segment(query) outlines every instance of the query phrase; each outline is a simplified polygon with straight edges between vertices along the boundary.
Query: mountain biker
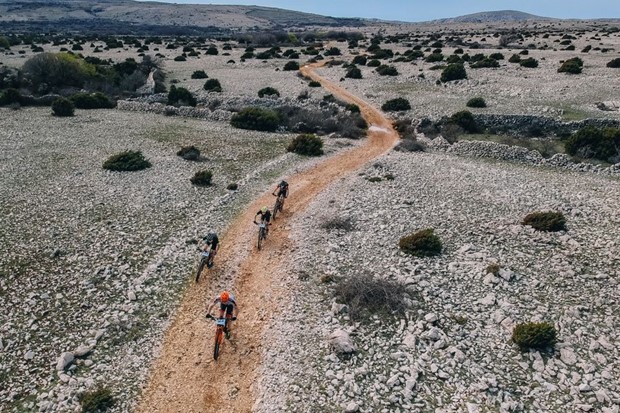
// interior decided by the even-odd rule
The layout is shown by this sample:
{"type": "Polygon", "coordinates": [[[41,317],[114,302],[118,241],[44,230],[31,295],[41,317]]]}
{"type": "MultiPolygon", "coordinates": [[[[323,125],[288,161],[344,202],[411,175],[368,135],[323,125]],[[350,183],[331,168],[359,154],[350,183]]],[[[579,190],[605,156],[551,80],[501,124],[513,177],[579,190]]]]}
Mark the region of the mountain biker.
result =
{"type": "Polygon", "coordinates": [[[257,213],[254,218],[254,224],[258,224],[256,221],[256,217],[260,216],[261,223],[266,223],[266,231],[268,234],[269,225],[271,225],[270,221],[271,217],[271,212],[268,208],[267,206],[263,206],[257,213]]]}
{"type": "Polygon", "coordinates": [[[210,248],[211,255],[209,260],[212,265],[214,259],[219,249],[219,239],[216,233],[211,232],[201,239],[204,241],[203,251],[207,252],[210,248]]]}
{"type": "Polygon", "coordinates": [[[272,195],[279,197],[282,196],[285,198],[289,197],[288,196],[288,183],[284,180],[282,180],[277,186],[272,195]]]}
{"type": "Polygon", "coordinates": [[[227,323],[225,332],[226,338],[230,339],[229,331],[229,327],[231,322],[236,320],[238,312],[238,306],[235,299],[234,295],[226,291],[222,291],[207,308],[207,317],[209,317],[212,310],[218,303],[220,307],[219,318],[224,318],[224,313],[231,316],[227,323]]]}

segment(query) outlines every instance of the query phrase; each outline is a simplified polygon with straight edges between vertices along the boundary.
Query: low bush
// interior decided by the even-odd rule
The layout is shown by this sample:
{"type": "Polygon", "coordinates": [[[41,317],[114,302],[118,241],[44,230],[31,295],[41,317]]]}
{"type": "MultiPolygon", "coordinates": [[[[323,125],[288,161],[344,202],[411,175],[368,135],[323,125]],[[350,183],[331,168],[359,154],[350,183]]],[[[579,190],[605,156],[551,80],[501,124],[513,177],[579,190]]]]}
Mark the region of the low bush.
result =
{"type": "Polygon", "coordinates": [[[404,111],[412,109],[410,103],[407,99],[401,97],[389,100],[384,103],[381,108],[384,111],[404,111]]]}
{"type": "Polygon", "coordinates": [[[86,392],[80,397],[81,413],[98,413],[105,412],[115,404],[115,401],[109,389],[101,387],[93,391],[86,392]]]}
{"type": "Polygon", "coordinates": [[[313,80],[308,83],[309,88],[310,87],[321,87],[321,83],[317,81],[315,81],[313,80]]]}
{"type": "Polygon", "coordinates": [[[108,170],[117,171],[136,171],[145,169],[151,167],[151,164],[140,151],[126,151],[109,157],[103,164],[103,168],[108,170]]]}
{"type": "Polygon", "coordinates": [[[198,71],[194,71],[191,76],[191,79],[207,79],[208,77],[207,73],[203,70],[196,70],[198,71]]]}
{"type": "Polygon", "coordinates": [[[606,67],[613,68],[620,68],[620,58],[617,58],[612,60],[606,64],[606,67]]]}
{"type": "Polygon", "coordinates": [[[204,90],[211,92],[218,92],[216,93],[222,92],[222,87],[218,79],[208,79],[205,83],[203,87],[204,90]]]}
{"type": "Polygon", "coordinates": [[[442,72],[440,78],[441,82],[445,82],[463,79],[467,79],[466,70],[462,64],[449,64],[442,72]]]}
{"type": "Polygon", "coordinates": [[[423,152],[426,150],[426,146],[422,143],[414,139],[402,139],[393,149],[400,152],[423,152]]]}
{"type": "Polygon", "coordinates": [[[520,66],[528,68],[534,68],[538,67],[538,61],[535,59],[531,57],[530,58],[524,59],[519,62],[520,66]]]}
{"type": "Polygon", "coordinates": [[[496,276],[499,275],[500,270],[501,268],[499,264],[493,263],[491,264],[489,264],[486,268],[486,273],[490,273],[496,276]]]}
{"type": "Polygon", "coordinates": [[[313,134],[300,134],[290,142],[287,148],[287,152],[293,152],[301,155],[310,156],[319,156],[323,154],[322,145],[323,147],[323,142],[320,138],[313,134]]]}
{"type": "Polygon", "coordinates": [[[431,63],[435,63],[443,60],[444,59],[444,55],[440,53],[431,53],[433,54],[429,54],[425,59],[426,62],[431,63]]]}
{"type": "Polygon", "coordinates": [[[267,109],[256,107],[249,107],[243,109],[234,115],[232,117],[230,122],[233,127],[243,129],[263,131],[273,132],[280,126],[281,120],[277,112],[267,109]]]}
{"type": "Polygon", "coordinates": [[[0,106],[4,106],[16,104],[23,105],[23,100],[24,100],[22,96],[18,90],[13,88],[9,88],[4,91],[0,97],[0,106]]]}
{"type": "Polygon", "coordinates": [[[357,79],[362,79],[362,73],[360,69],[356,67],[351,67],[347,72],[345,75],[346,78],[357,79]]]}
{"type": "Polygon", "coordinates": [[[70,96],[69,98],[73,103],[76,108],[81,109],[108,109],[113,108],[117,105],[113,100],[106,95],[100,92],[96,92],[94,93],[77,93],[70,96]]]}
{"type": "Polygon", "coordinates": [[[403,315],[406,309],[405,299],[405,290],[403,285],[394,281],[375,278],[369,275],[362,275],[348,278],[339,282],[335,288],[335,295],[339,301],[348,306],[349,314],[352,319],[357,320],[361,320],[371,315],[378,314],[389,316],[396,314],[403,315]]]}
{"type": "Polygon", "coordinates": [[[522,222],[522,225],[527,225],[532,227],[537,230],[542,231],[553,232],[566,230],[566,220],[563,214],[560,212],[547,211],[549,212],[534,212],[526,215],[522,222]]]}
{"type": "Polygon", "coordinates": [[[348,103],[350,104],[346,104],[345,108],[351,112],[353,113],[357,113],[357,114],[361,113],[359,106],[353,103],[348,103]]]}
{"type": "Polygon", "coordinates": [[[478,108],[484,108],[487,106],[485,101],[483,98],[479,97],[475,97],[475,98],[470,99],[466,104],[467,107],[478,108]]]}
{"type": "Polygon", "coordinates": [[[342,218],[344,217],[336,217],[324,220],[320,225],[321,228],[330,231],[336,231],[338,230],[348,232],[353,231],[354,227],[353,223],[350,217],[342,218]]]}
{"type": "Polygon", "coordinates": [[[182,87],[178,87],[172,85],[168,94],[168,99],[167,101],[168,105],[177,106],[190,106],[195,107],[197,102],[196,100],[190,91],[182,87]]]}
{"type": "Polygon", "coordinates": [[[428,228],[416,232],[410,235],[401,238],[399,242],[399,247],[403,252],[420,257],[427,257],[439,255],[442,249],[442,243],[438,236],[434,234],[434,229],[428,228]]]}
{"type": "Polygon", "coordinates": [[[472,68],[496,68],[500,66],[498,61],[494,59],[490,58],[487,57],[474,63],[469,66],[472,68]]]}
{"type": "Polygon", "coordinates": [[[53,115],[59,117],[69,117],[74,115],[74,111],[75,107],[73,103],[68,99],[62,97],[55,100],[54,101],[51,106],[53,115]]]}
{"type": "Polygon", "coordinates": [[[368,61],[366,65],[366,66],[371,67],[377,67],[381,66],[381,62],[380,61],[376,59],[371,59],[373,60],[368,61]]]}
{"type": "Polygon", "coordinates": [[[183,147],[177,152],[177,156],[179,156],[186,160],[189,160],[194,161],[199,159],[200,155],[200,150],[194,146],[192,145],[193,146],[183,147]]]}
{"type": "Polygon", "coordinates": [[[580,58],[576,57],[567,60],[563,62],[561,66],[558,70],[558,73],[578,74],[582,72],[583,62],[580,58]]]}
{"type": "Polygon", "coordinates": [[[274,96],[279,97],[280,95],[279,91],[276,89],[272,87],[266,87],[261,89],[258,91],[258,95],[261,99],[262,98],[266,96],[274,96]]]}
{"type": "Polygon", "coordinates": [[[469,133],[475,133],[479,131],[478,125],[476,123],[472,113],[466,110],[464,111],[460,111],[455,113],[449,118],[449,122],[456,124],[464,130],[469,133]]]}
{"type": "Polygon", "coordinates": [[[557,332],[555,328],[552,324],[546,322],[538,323],[530,323],[518,323],[513,330],[512,337],[512,341],[519,346],[520,350],[536,349],[540,350],[553,347],[557,340],[557,332]]]}
{"type": "Polygon", "coordinates": [[[299,70],[299,63],[295,61],[290,61],[286,63],[283,69],[285,71],[292,71],[299,70]]]}
{"type": "Polygon", "coordinates": [[[181,55],[180,56],[176,56],[173,60],[179,62],[185,62],[187,60],[186,57],[187,56],[181,55]]]}
{"type": "Polygon", "coordinates": [[[236,183],[230,183],[227,187],[226,189],[228,190],[235,191],[238,189],[238,184],[236,183]]]}
{"type": "Polygon", "coordinates": [[[509,58],[508,62],[513,63],[520,63],[521,59],[520,55],[518,54],[514,54],[509,58]]]}
{"type": "Polygon", "coordinates": [[[354,57],[352,61],[352,64],[356,65],[360,65],[362,66],[366,65],[367,61],[367,57],[363,55],[358,55],[354,57]]]}
{"type": "Polygon", "coordinates": [[[394,66],[384,65],[380,65],[376,70],[377,73],[382,76],[395,76],[399,75],[397,70],[394,66]]]}
{"type": "Polygon", "coordinates": [[[213,175],[211,171],[207,170],[203,170],[195,173],[195,175],[190,179],[191,183],[197,186],[211,186],[212,182],[212,177],[213,175]]]}
{"type": "Polygon", "coordinates": [[[489,58],[497,60],[504,60],[505,57],[504,56],[502,53],[496,52],[498,53],[493,53],[489,55],[489,58]]]}
{"type": "Polygon", "coordinates": [[[591,126],[587,126],[582,128],[570,136],[565,142],[565,151],[570,155],[588,159],[592,158],[605,161],[612,163],[620,162],[620,128],[599,128],[591,126]]]}

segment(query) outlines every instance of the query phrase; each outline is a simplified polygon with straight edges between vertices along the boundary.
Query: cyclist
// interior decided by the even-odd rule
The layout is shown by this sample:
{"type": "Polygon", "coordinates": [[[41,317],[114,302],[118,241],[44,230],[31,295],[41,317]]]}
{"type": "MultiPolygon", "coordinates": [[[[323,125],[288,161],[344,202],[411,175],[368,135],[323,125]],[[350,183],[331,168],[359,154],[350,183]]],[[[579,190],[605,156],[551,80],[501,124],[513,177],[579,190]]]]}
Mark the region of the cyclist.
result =
{"type": "Polygon", "coordinates": [[[204,245],[203,249],[206,253],[210,248],[211,254],[210,260],[212,263],[215,256],[216,256],[219,249],[219,239],[216,233],[210,232],[206,236],[202,238],[204,245]]]}
{"type": "Polygon", "coordinates": [[[231,317],[227,322],[225,330],[225,335],[228,340],[230,338],[229,329],[230,323],[236,320],[238,312],[238,306],[235,299],[234,295],[226,291],[222,291],[207,308],[207,317],[211,317],[211,311],[218,303],[220,307],[219,318],[223,318],[225,312],[226,315],[231,317]]]}
{"type": "Polygon", "coordinates": [[[287,198],[288,196],[288,183],[284,180],[282,180],[277,186],[273,193],[271,194],[278,197],[283,196],[283,198],[287,198]]]}
{"type": "Polygon", "coordinates": [[[260,216],[261,223],[266,223],[266,233],[268,233],[269,229],[269,225],[271,225],[270,221],[271,217],[271,212],[268,208],[267,206],[263,206],[257,213],[254,218],[254,223],[258,225],[258,222],[256,222],[256,217],[260,216]]]}

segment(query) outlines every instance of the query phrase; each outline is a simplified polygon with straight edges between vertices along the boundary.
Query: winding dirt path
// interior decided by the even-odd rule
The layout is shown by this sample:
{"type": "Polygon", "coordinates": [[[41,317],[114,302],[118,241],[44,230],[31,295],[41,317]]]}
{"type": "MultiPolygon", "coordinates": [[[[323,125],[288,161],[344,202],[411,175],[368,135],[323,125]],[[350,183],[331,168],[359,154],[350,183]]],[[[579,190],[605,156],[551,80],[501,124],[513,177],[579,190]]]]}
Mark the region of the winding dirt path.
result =
{"type": "Polygon", "coordinates": [[[295,247],[289,237],[289,222],[294,215],[302,211],[314,197],[328,186],[391,149],[399,137],[383,114],[358,97],[314,73],[314,66],[306,66],[301,69],[302,74],[322,83],[323,87],[341,99],[358,105],[364,117],[371,127],[365,144],[327,159],[307,170],[289,177],[290,195],[285,205],[285,212],[275,221],[263,251],[257,252],[255,246],[256,227],[250,222],[262,205],[272,205],[275,199],[270,193],[266,193],[250,205],[247,211],[234,222],[224,236],[214,270],[206,274],[198,286],[189,288],[186,292],[171,325],[165,334],[162,351],[151,368],[151,375],[136,412],[141,413],[164,412],[168,413],[250,412],[258,395],[255,386],[261,367],[263,347],[278,337],[265,334],[274,311],[277,307],[273,297],[279,294],[286,296],[287,286],[279,281],[284,268],[278,262],[288,262],[295,247]],[[213,323],[205,321],[205,303],[211,300],[222,286],[234,292],[239,302],[239,319],[235,324],[231,342],[226,342],[219,360],[215,363],[212,358],[213,323]],[[226,280],[236,280],[236,286],[229,285],[226,280]]]}

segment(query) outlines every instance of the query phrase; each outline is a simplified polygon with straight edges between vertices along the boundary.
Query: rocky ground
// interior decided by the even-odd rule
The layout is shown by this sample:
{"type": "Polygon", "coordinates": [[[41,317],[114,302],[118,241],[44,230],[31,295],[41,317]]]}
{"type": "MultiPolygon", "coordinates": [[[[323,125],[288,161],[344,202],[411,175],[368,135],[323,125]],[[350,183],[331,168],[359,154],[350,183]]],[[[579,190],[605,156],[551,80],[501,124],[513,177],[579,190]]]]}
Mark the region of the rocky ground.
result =
{"type": "Polygon", "coordinates": [[[617,412],[620,407],[618,335],[618,262],[620,239],[615,231],[620,219],[615,207],[620,193],[618,179],[533,166],[468,159],[436,153],[403,154],[392,152],[358,175],[349,178],[317,198],[295,225],[296,239],[300,247],[288,281],[291,287],[290,303],[276,327],[282,330],[265,362],[262,399],[257,405],[257,411],[441,412],[458,411],[546,412],[577,411],[617,412]],[[363,322],[353,322],[333,297],[333,285],[324,283],[327,275],[339,280],[366,274],[401,282],[411,301],[406,317],[374,317],[363,322]],[[515,323],[548,320],[560,331],[556,352],[521,351],[509,340],[515,323]],[[440,257],[420,259],[405,255],[398,248],[399,237],[430,226],[441,238],[445,249],[440,257]],[[562,211],[568,218],[567,232],[541,233],[519,223],[528,212],[548,209],[562,211]],[[339,328],[350,332],[357,351],[350,357],[339,357],[329,349],[327,337],[339,328]],[[320,224],[335,218],[352,218],[353,230],[324,231],[320,224]],[[484,271],[493,262],[503,267],[498,277],[484,271]],[[381,177],[381,182],[369,182],[370,177],[381,177]],[[395,180],[384,179],[390,173],[395,180]]]}
{"type": "MultiPolygon", "coordinates": [[[[0,411],[74,411],[80,394],[104,383],[122,394],[116,411],[126,411],[145,377],[154,348],[187,283],[196,259],[194,240],[211,229],[223,232],[229,219],[284,171],[306,161],[283,150],[291,135],[236,130],[221,122],[112,110],[79,111],[73,119],[52,118],[48,108],[30,108],[14,111],[3,109],[1,146],[0,245],[0,296],[4,310],[0,316],[0,411]],[[113,173],[100,168],[108,156],[127,149],[141,149],[154,166],[146,170],[132,173],[113,173]],[[212,169],[214,185],[205,189],[192,186],[188,178],[201,169],[212,169]],[[175,155],[180,146],[193,144],[202,150],[201,162],[188,162],[175,155]],[[239,191],[227,191],[227,184],[239,183],[239,191]]],[[[338,144],[327,142],[328,153],[338,144]]]]}

